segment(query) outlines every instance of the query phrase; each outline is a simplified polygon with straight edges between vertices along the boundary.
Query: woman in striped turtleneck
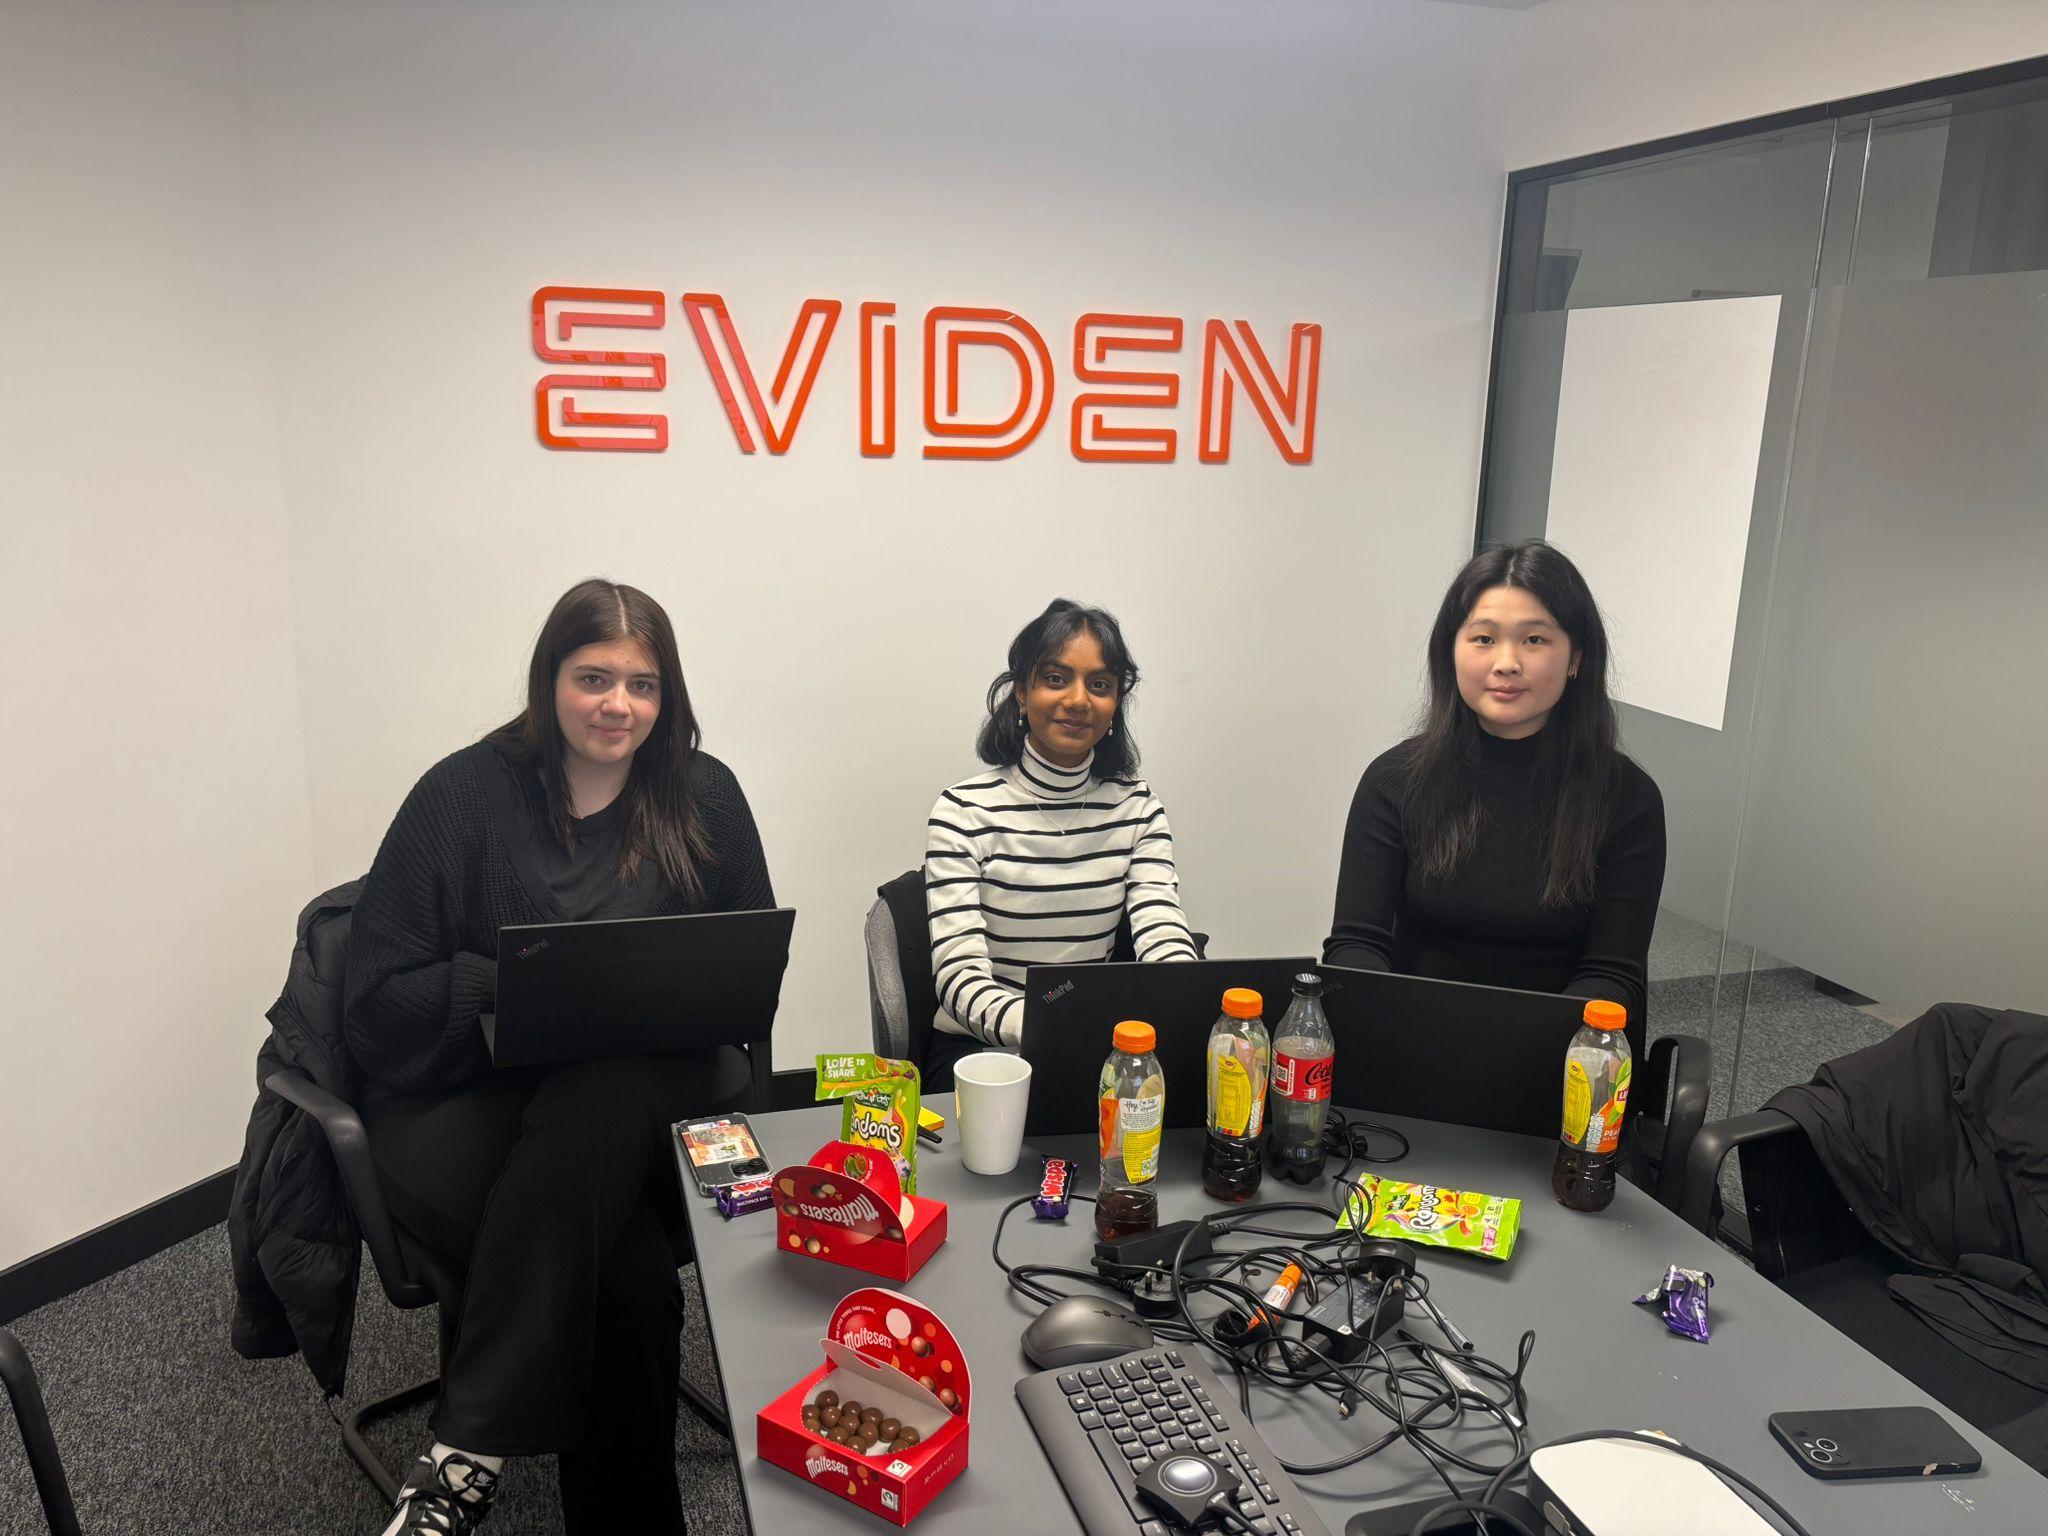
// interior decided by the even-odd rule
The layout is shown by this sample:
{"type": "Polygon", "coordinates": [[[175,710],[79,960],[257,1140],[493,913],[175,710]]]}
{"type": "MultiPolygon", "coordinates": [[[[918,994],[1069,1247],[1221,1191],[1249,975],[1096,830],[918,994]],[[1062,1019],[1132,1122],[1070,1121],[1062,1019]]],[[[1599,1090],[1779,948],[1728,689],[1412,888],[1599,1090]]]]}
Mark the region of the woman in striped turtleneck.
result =
{"type": "Polygon", "coordinates": [[[1031,964],[1090,962],[1109,958],[1121,920],[1127,917],[1137,960],[1194,960],[1197,951],[1179,905],[1172,839],[1162,805],[1136,772],[1139,758],[1125,715],[1140,674],[1112,615],[1059,598],[1020,632],[1010,647],[1007,668],[992,683],[976,750],[989,768],[943,791],[931,813],[924,867],[937,1012],[926,1078],[944,1080],[959,1057],[977,1050],[1021,1044],[1024,971],[1031,964]]]}

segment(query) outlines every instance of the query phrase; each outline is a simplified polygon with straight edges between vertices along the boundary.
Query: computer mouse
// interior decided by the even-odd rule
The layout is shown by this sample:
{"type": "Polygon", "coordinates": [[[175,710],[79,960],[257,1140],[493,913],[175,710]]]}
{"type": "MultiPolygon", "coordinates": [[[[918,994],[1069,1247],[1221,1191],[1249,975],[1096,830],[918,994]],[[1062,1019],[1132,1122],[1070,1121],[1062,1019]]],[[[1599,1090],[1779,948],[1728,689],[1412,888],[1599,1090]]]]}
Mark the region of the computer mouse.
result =
{"type": "Polygon", "coordinates": [[[1151,1347],[1155,1341],[1152,1330],[1132,1312],[1093,1297],[1077,1296],[1061,1299],[1045,1309],[1023,1332],[1021,1342],[1025,1355],[1040,1369],[1061,1368],[1119,1356],[1151,1347]]]}

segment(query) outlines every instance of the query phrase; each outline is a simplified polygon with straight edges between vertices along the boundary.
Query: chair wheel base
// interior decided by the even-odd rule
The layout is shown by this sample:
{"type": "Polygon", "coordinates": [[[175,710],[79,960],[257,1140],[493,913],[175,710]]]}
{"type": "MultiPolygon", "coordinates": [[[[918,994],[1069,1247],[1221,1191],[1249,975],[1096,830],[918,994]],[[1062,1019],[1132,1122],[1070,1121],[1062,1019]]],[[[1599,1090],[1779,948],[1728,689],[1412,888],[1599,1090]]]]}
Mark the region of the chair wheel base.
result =
{"type": "Polygon", "coordinates": [[[714,1398],[691,1380],[681,1380],[679,1384],[679,1394],[683,1405],[689,1408],[703,1423],[728,1440],[734,1438],[730,1418],[722,1400],[714,1398]]]}
{"type": "Polygon", "coordinates": [[[367,1441],[363,1428],[369,1423],[383,1419],[438,1396],[441,1382],[437,1377],[359,1407],[343,1416],[341,1427],[343,1442],[350,1456],[378,1490],[387,1503],[395,1503],[403,1480],[393,1473],[367,1441]]]}

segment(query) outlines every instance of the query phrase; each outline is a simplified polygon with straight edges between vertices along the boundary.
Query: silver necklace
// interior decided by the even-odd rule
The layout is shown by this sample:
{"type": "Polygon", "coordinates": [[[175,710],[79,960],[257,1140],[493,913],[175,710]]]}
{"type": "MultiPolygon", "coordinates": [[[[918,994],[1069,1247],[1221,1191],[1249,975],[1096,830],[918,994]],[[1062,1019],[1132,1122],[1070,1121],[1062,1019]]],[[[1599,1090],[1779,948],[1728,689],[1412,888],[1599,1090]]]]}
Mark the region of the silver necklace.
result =
{"type": "Polygon", "coordinates": [[[1082,807],[1077,806],[1064,825],[1056,821],[1034,793],[1032,797],[1034,805],[1045,820],[1063,837],[1067,835],[1082,807]]]}

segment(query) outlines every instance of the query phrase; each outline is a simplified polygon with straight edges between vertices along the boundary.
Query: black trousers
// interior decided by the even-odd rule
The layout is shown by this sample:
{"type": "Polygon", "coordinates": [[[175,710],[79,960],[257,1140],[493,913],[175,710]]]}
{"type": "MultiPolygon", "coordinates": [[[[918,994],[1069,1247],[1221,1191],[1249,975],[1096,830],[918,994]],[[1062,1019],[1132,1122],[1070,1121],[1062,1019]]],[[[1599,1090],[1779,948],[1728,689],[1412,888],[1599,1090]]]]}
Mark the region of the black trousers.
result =
{"type": "Polygon", "coordinates": [[[453,1092],[374,1099],[363,1107],[371,1148],[395,1220],[465,1275],[460,1314],[431,1428],[439,1442],[491,1455],[557,1454],[566,1532],[621,1531],[669,1536],[685,1529],[674,1468],[681,1299],[676,1270],[685,1248],[679,1188],[668,1131],[672,1121],[745,1101],[745,1057],[736,1051],[714,1055],[589,1062],[504,1072],[453,1092]]]}

